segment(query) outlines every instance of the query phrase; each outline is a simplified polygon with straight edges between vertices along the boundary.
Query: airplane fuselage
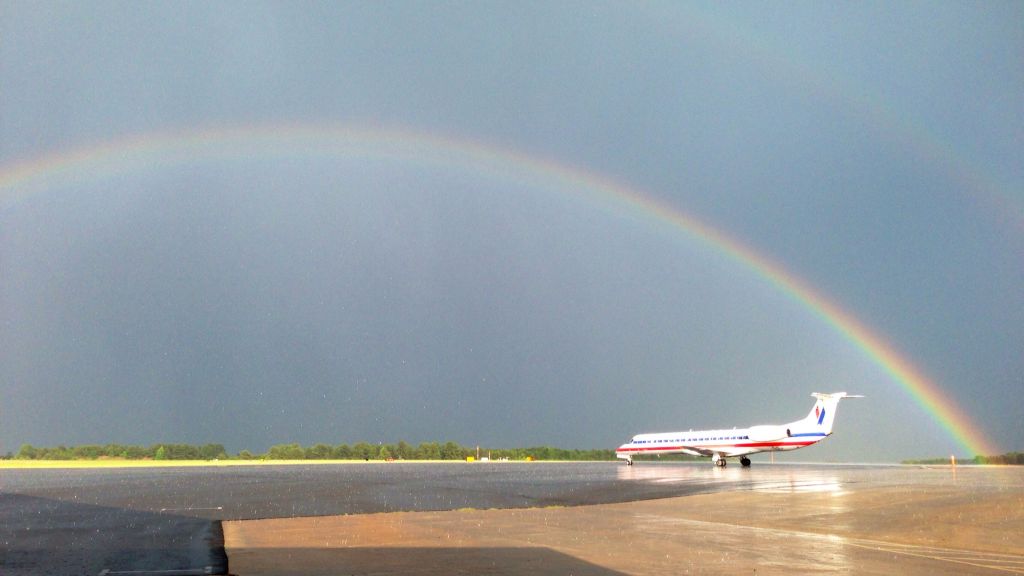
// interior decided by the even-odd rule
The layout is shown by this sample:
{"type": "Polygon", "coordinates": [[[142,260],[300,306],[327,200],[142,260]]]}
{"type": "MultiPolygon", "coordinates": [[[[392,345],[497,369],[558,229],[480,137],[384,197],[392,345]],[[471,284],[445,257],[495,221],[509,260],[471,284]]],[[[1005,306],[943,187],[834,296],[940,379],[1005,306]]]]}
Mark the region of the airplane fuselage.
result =
{"type": "Polygon", "coordinates": [[[810,413],[803,419],[782,425],[763,425],[744,428],[709,430],[693,430],[676,432],[640,434],[616,449],[616,456],[631,465],[633,457],[640,455],[685,454],[710,457],[718,464],[724,466],[726,457],[740,457],[744,466],[751,464],[746,455],[768,451],[787,451],[805,447],[818,442],[831,435],[836,408],[840,399],[854,396],[842,392],[829,394],[815,393],[816,402],[810,413]]]}
{"type": "Polygon", "coordinates": [[[715,453],[735,457],[766,451],[783,451],[806,447],[823,439],[829,435],[823,432],[802,432],[765,440],[756,440],[751,437],[750,427],[745,429],[709,430],[663,433],[641,434],[636,436],[628,443],[621,446],[616,450],[617,454],[641,455],[646,454],[688,454],[698,456],[710,456],[715,453]]]}

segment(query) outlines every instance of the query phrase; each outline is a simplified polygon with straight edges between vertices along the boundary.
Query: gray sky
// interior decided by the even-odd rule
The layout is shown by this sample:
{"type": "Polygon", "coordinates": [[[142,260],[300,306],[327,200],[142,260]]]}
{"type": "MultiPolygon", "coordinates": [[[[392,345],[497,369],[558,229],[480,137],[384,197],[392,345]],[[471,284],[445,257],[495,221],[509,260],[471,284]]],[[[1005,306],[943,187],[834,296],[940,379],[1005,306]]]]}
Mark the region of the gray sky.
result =
{"type": "Polygon", "coordinates": [[[835,437],[792,458],[827,460],[891,460],[964,451],[947,429],[851,341],[748,267],[669,226],[515,163],[523,156],[615,180],[752,246],[871,328],[934,381],[992,443],[1006,451],[1024,447],[1024,159],[1024,8],[1020,3],[690,4],[518,3],[0,3],[0,182],[20,163],[140,135],[247,126],[358,126],[485,144],[504,153],[492,167],[452,150],[326,152],[313,143],[278,142],[251,148],[239,140],[169,161],[158,152],[0,189],[0,451],[22,444],[224,442],[231,451],[280,443],[447,440],[496,446],[613,447],[640,431],[784,422],[806,415],[812,391],[849,390],[870,398],[842,406],[835,437]]]}

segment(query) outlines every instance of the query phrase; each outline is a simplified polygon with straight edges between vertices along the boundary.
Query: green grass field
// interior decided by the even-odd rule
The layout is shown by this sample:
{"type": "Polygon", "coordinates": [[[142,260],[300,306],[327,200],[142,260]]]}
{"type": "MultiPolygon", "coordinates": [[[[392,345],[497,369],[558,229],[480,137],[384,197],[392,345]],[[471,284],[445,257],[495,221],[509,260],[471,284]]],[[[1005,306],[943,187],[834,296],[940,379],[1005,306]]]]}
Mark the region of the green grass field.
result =
{"type": "MultiPolygon", "coordinates": [[[[0,461],[0,469],[61,469],[118,468],[155,468],[178,467],[218,467],[241,466],[281,465],[295,465],[302,464],[309,465],[365,463],[361,460],[218,460],[211,461],[197,460],[123,460],[109,459],[111,460],[6,460],[0,461]]],[[[375,462],[386,463],[383,461],[370,461],[375,462]]]]}
{"type": "MultiPolygon", "coordinates": [[[[128,460],[106,459],[104,460],[0,460],[0,470],[7,469],[82,469],[133,468],[203,467],[261,466],[274,465],[314,465],[363,464],[367,463],[388,464],[389,462],[382,460],[217,460],[210,461],[202,460],[128,460]]],[[[466,464],[466,460],[404,460],[395,462],[407,463],[459,463],[466,464]]],[[[477,465],[482,462],[472,462],[477,465]]],[[[505,464],[510,462],[499,462],[505,464]]]]}

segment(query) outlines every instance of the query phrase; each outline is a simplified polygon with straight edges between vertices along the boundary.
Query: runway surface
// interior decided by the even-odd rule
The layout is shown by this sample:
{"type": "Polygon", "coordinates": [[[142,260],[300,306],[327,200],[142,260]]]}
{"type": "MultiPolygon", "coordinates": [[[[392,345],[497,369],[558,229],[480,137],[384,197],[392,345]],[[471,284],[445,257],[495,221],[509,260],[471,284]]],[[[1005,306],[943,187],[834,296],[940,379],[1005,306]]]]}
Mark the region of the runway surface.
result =
{"type": "MultiPolygon", "coordinates": [[[[224,570],[219,520],[285,518],[406,511],[570,507],[717,493],[760,495],[783,494],[832,494],[869,489],[902,494],[948,490],[982,500],[992,495],[1014,495],[1019,507],[1007,521],[1018,519],[1024,492],[1024,469],[960,467],[955,474],[947,468],[865,466],[773,465],[758,463],[748,469],[733,465],[723,470],[704,462],[692,464],[641,463],[630,468],[618,463],[392,463],[194,468],[39,470],[0,470],[0,574],[95,574],[137,570],[224,570]]],[[[508,550],[494,554],[519,554],[508,550]]]]}

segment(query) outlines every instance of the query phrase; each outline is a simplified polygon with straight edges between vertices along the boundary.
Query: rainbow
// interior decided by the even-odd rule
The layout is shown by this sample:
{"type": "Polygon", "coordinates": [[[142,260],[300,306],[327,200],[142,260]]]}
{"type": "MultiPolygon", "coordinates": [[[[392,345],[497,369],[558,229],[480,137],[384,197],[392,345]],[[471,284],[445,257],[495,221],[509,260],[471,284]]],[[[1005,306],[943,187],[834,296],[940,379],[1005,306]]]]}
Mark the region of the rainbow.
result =
{"type": "Polygon", "coordinates": [[[883,338],[778,263],[697,218],[611,178],[563,164],[472,140],[395,129],[295,124],[272,124],[240,127],[224,127],[149,133],[116,139],[0,166],[0,209],[10,207],[33,194],[64,184],[122,173],[134,167],[158,169],[212,159],[248,158],[259,156],[406,158],[446,166],[455,165],[489,175],[532,181],[597,203],[616,214],[625,211],[670,227],[752,271],[827,324],[876,364],[940,425],[969,455],[1001,453],[982,431],[933,381],[883,338]]]}

